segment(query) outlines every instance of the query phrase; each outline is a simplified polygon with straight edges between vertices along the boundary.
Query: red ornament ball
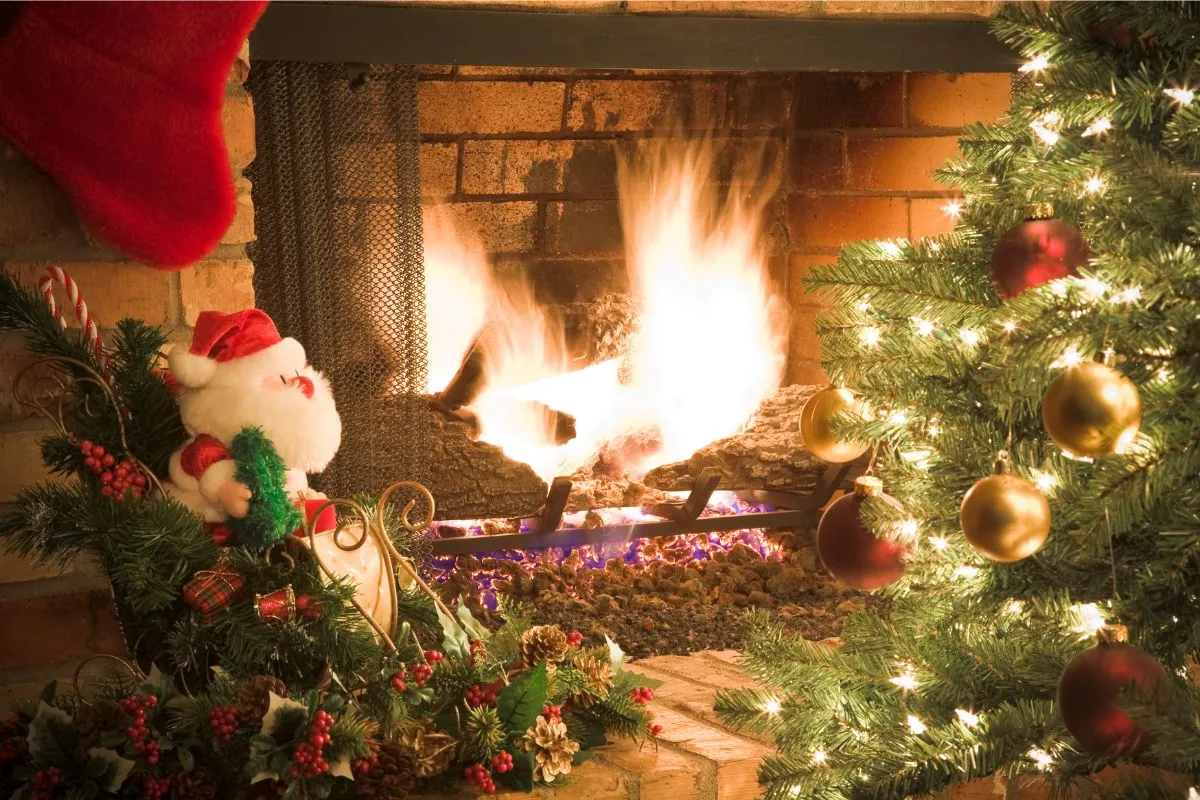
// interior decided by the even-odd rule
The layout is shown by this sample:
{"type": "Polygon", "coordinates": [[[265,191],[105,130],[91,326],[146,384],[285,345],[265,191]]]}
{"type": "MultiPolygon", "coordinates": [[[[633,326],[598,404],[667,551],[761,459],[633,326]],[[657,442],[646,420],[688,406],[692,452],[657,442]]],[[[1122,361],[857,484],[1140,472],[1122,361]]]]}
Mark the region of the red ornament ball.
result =
{"type": "Polygon", "coordinates": [[[839,580],[857,589],[871,591],[892,583],[903,574],[906,548],[885,538],[877,537],[861,519],[859,510],[868,496],[900,508],[898,503],[883,492],[882,481],[869,475],[856,479],[854,492],[839,499],[826,510],[819,523],[817,533],[817,547],[820,558],[827,571],[839,580]]]}
{"type": "Polygon", "coordinates": [[[991,260],[991,277],[998,293],[1003,299],[1010,299],[1029,289],[1057,279],[1076,274],[1079,267],[1086,265],[1090,254],[1088,246],[1079,230],[1071,224],[1061,219],[1028,219],[1006,232],[997,244],[991,260]]]}
{"type": "Polygon", "coordinates": [[[1171,683],[1165,669],[1151,656],[1126,642],[1127,632],[1120,625],[1100,631],[1098,644],[1076,656],[1065,669],[1058,685],[1058,701],[1063,722],[1087,752],[1100,757],[1133,757],[1152,744],[1152,739],[1120,706],[1118,701],[1124,691],[1132,686],[1159,703],[1165,702],[1171,683]]]}

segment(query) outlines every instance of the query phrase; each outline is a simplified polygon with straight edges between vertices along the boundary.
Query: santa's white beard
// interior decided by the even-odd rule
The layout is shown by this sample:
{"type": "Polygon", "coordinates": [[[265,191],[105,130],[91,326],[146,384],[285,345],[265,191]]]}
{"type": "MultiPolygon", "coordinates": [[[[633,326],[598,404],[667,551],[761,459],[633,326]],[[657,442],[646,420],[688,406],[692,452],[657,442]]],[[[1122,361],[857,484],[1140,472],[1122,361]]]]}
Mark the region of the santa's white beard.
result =
{"type": "Polygon", "coordinates": [[[208,434],[227,444],[244,428],[257,426],[262,429],[288,467],[312,473],[321,471],[335,455],[340,444],[341,424],[331,391],[326,380],[319,373],[305,372],[315,385],[312,397],[306,397],[298,388],[264,389],[257,386],[241,387],[210,386],[183,394],[179,400],[183,422],[192,434],[208,434]]]}

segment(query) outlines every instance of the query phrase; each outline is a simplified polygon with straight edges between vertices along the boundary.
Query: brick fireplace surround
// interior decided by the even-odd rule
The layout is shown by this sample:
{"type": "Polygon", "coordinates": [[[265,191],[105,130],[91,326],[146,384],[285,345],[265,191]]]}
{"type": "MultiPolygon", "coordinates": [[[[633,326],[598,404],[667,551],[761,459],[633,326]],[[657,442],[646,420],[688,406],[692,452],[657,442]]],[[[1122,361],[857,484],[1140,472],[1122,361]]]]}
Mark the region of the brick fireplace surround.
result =
{"type": "MultiPolygon", "coordinates": [[[[966,122],[995,120],[1009,105],[1011,75],[1003,74],[851,74],[733,75],[430,66],[423,68],[420,89],[422,186],[427,197],[446,202],[482,239],[500,267],[530,269],[544,300],[563,301],[589,297],[620,281],[621,238],[615,204],[613,143],[675,118],[702,118],[733,137],[774,142],[787,171],[770,225],[771,271],[791,309],[788,382],[822,383],[814,319],[820,308],[799,286],[811,266],[831,261],[841,244],[855,239],[924,236],[949,230],[952,221],[940,210],[949,195],[930,178],[933,170],[956,152],[956,136],[966,122]]],[[[249,182],[241,173],[255,155],[252,101],[241,85],[250,67],[244,50],[228,83],[224,128],[239,191],[239,213],[222,242],[208,257],[181,273],[158,272],[130,262],[90,236],[52,182],[0,141],[0,266],[31,285],[43,267],[57,263],[78,279],[97,318],[110,325],[128,314],[168,328],[176,341],[185,341],[200,309],[232,310],[253,305],[253,265],[246,251],[255,236],[249,182]]],[[[41,569],[10,555],[0,557],[0,714],[18,696],[35,692],[89,654],[123,649],[104,581],[92,565],[78,562],[60,572],[41,569]]],[[[0,334],[0,504],[44,477],[36,445],[45,426],[17,409],[10,390],[11,378],[31,359],[15,333],[0,334]]],[[[840,4],[754,2],[739,10],[811,14],[840,4]]],[[[939,13],[986,12],[990,3],[909,4],[907,10],[939,13]]],[[[713,3],[649,4],[635,10],[713,10],[713,3]]],[[[847,3],[849,11],[878,11],[887,4],[847,3]]],[[[625,10],[626,4],[598,3],[589,10],[625,10]]]]}

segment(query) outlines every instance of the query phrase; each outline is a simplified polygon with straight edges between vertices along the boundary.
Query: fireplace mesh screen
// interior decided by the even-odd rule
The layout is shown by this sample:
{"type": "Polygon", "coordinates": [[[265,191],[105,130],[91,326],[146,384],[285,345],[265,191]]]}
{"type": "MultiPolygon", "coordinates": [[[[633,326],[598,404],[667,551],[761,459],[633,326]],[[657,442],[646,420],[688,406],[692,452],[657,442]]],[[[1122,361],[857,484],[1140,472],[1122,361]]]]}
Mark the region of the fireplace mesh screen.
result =
{"type": "Polygon", "coordinates": [[[428,421],[420,395],[425,391],[427,367],[416,75],[415,68],[281,62],[255,62],[248,83],[255,102],[258,153],[250,171],[258,237],[253,252],[257,304],[275,319],[282,333],[302,341],[313,364],[330,378],[343,420],[343,440],[338,456],[313,484],[333,497],[378,492],[395,480],[426,480],[428,421]]]}

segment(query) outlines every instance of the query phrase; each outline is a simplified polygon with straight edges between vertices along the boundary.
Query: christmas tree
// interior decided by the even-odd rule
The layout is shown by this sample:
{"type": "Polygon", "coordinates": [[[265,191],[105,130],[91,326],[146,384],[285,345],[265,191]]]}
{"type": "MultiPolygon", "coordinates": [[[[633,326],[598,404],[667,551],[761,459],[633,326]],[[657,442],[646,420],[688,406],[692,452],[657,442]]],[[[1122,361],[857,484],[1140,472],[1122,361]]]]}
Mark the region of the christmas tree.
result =
{"type": "Polygon", "coordinates": [[[1005,9],[993,23],[995,33],[1024,55],[1011,109],[998,124],[967,127],[959,156],[938,173],[960,196],[945,208],[958,219],[953,234],[916,241],[861,242],[844,247],[835,265],[813,271],[809,284],[829,308],[820,329],[825,369],[839,393],[820,420],[837,442],[870,444],[873,475],[828,511],[818,530],[818,548],[829,571],[858,588],[881,588],[882,604],[849,619],[837,648],[806,642],[758,616],[745,656],[747,668],[766,688],[723,692],[717,708],[731,723],[773,734],[780,748],[759,772],[769,798],[902,798],[994,775],[1045,781],[1062,796],[1110,765],[1130,761],[1152,769],[1125,770],[1103,790],[1119,797],[1193,797],[1200,777],[1200,695],[1189,680],[1189,666],[1200,649],[1200,302],[1200,199],[1200,99],[1200,8],[1191,3],[1075,3],[1005,9]]]}

